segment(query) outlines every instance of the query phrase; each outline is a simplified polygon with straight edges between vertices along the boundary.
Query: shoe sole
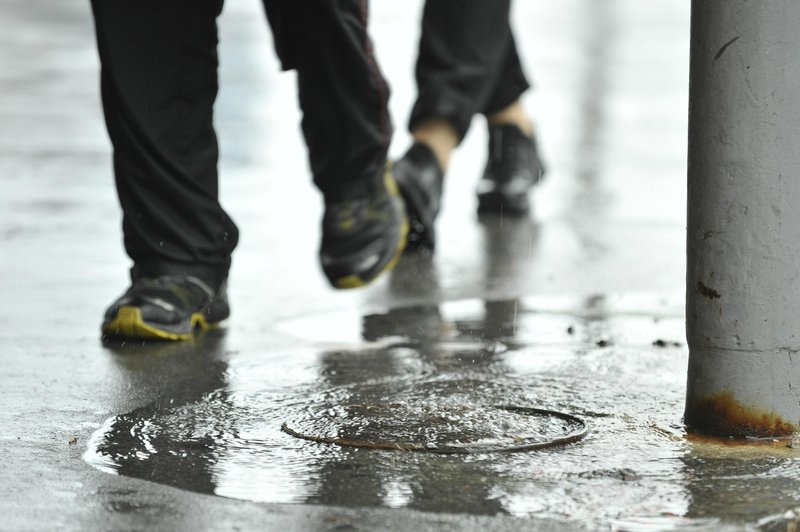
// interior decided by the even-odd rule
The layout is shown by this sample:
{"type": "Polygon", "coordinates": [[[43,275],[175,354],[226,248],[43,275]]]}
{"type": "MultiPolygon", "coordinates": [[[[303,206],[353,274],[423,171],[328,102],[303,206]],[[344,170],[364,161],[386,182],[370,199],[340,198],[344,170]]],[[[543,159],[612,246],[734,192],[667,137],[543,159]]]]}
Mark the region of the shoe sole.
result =
{"type": "Polygon", "coordinates": [[[478,213],[496,213],[514,215],[520,215],[527,214],[530,210],[530,201],[527,195],[516,197],[508,197],[498,194],[487,194],[478,196],[478,213]]]}
{"type": "Polygon", "coordinates": [[[122,306],[118,311],[114,319],[103,324],[101,329],[104,336],[120,338],[147,340],[178,341],[184,341],[192,338],[196,330],[206,330],[218,324],[215,322],[209,322],[202,313],[193,313],[186,324],[181,324],[166,330],[165,326],[148,323],[143,319],[140,308],[131,306],[122,306]]]}
{"type": "MultiPolygon", "coordinates": [[[[405,250],[409,231],[409,224],[407,215],[404,211],[397,244],[394,247],[394,252],[378,264],[370,273],[362,274],[351,274],[340,278],[332,279],[332,284],[338,289],[350,289],[363,287],[371,283],[382,275],[391,271],[396,265],[405,250]]],[[[395,180],[391,175],[391,169],[387,168],[385,179],[386,186],[390,196],[399,200],[402,202],[402,198],[395,180]]]]}

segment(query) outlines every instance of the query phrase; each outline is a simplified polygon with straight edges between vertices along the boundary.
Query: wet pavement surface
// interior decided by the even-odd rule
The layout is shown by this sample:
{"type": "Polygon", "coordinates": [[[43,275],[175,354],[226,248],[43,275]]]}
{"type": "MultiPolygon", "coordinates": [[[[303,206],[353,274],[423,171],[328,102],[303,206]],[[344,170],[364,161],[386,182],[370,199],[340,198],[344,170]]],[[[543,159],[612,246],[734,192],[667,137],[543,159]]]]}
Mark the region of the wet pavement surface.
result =
{"type": "MultiPolygon", "coordinates": [[[[782,441],[742,446],[687,437],[682,422],[687,354],[684,337],[685,130],[687,112],[689,1],[569,0],[553,5],[517,1],[514,20],[522,55],[537,87],[525,101],[535,119],[549,174],[534,195],[535,211],[529,218],[476,217],[474,187],[485,160],[485,125],[477,118],[447,177],[436,256],[405,256],[395,273],[365,290],[341,293],[328,288],[316,262],[321,202],[308,177],[292,75],[279,73],[258,1],[229,0],[221,20],[221,89],[216,115],[221,144],[222,200],[243,231],[231,276],[232,318],[226,326],[183,344],[101,343],[100,314],[128,282],[107,139],[102,123],[89,6],[82,3],[7,1],[0,15],[6,29],[0,38],[0,166],[5,191],[0,198],[0,346],[3,358],[0,397],[0,530],[372,530],[376,529],[497,530],[792,530],[800,507],[799,456],[782,441]],[[582,439],[520,452],[492,452],[580,434],[583,422],[589,431],[582,439]],[[541,410],[562,412],[581,420],[542,414],[541,410]],[[475,452],[443,454],[454,447],[475,452]]],[[[391,153],[399,155],[409,140],[402,128],[414,95],[412,75],[420,2],[372,3],[376,50],[392,85],[396,133],[391,153]]]]}

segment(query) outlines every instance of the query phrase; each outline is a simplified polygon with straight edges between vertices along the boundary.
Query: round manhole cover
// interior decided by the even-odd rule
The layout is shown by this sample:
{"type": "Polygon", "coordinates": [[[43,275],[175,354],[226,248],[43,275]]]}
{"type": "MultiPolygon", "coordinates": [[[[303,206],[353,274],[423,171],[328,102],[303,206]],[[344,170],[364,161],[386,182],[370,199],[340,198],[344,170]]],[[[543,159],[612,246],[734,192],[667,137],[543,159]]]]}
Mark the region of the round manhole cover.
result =
{"type": "Polygon", "coordinates": [[[354,447],[430,452],[447,454],[534,450],[579,441],[587,432],[587,425],[580,418],[564,413],[548,410],[516,406],[483,406],[459,404],[441,404],[386,403],[382,404],[351,404],[310,412],[301,419],[285,422],[281,428],[290,435],[312,441],[354,447]]]}

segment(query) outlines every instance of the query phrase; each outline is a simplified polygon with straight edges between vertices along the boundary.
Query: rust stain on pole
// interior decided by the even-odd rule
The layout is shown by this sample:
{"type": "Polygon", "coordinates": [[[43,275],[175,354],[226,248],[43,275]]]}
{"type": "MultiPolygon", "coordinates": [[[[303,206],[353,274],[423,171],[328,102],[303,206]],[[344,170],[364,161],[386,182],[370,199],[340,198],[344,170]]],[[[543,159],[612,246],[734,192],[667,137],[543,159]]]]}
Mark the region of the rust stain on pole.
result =
{"type": "Polygon", "coordinates": [[[717,291],[713,289],[708,287],[701,282],[698,281],[697,286],[697,293],[712,300],[720,298],[721,296],[717,291]]]}
{"type": "Polygon", "coordinates": [[[771,412],[767,412],[745,406],[736,400],[731,392],[725,391],[708,397],[696,399],[687,411],[686,425],[690,431],[698,431],[709,435],[742,437],[759,437],[768,438],[792,436],[797,431],[797,427],[771,412]]]}

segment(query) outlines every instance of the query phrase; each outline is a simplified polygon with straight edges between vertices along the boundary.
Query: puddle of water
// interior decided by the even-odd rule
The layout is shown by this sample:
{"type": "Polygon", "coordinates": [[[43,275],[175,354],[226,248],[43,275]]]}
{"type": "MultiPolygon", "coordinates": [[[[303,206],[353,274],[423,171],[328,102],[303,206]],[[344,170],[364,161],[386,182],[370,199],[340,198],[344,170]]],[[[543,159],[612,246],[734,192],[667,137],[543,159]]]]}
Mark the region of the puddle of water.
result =
{"type": "Polygon", "coordinates": [[[281,325],[284,334],[302,333],[303,346],[277,354],[240,353],[212,366],[220,374],[204,381],[213,384],[112,418],[94,436],[85,455],[88,462],[103,470],[193,490],[255,501],[415,508],[429,511],[547,517],[584,527],[624,530],[717,529],[727,526],[781,527],[787,511],[800,505],[800,462],[796,451],[783,447],[752,449],[686,439],[681,423],[687,350],[673,342],[683,337],[683,318],[668,305],[653,301],[646,305],[600,299],[566,303],[562,301],[522,300],[491,302],[469,301],[393,310],[364,317],[340,314],[304,318],[281,325]],[[588,421],[590,432],[581,442],[529,452],[448,455],[345,447],[297,439],[280,429],[287,422],[304,431],[374,440],[387,434],[424,444],[488,438],[507,441],[563,429],[490,408],[494,405],[515,405],[567,412],[588,421]],[[363,415],[372,406],[382,415],[363,415]]]}
{"type": "Polygon", "coordinates": [[[350,391],[350,398],[360,401],[343,404],[324,396],[310,403],[301,417],[284,422],[282,429],[289,434],[312,441],[364,448],[435,452],[443,454],[530,450],[576,442],[586,434],[586,425],[580,418],[553,411],[495,404],[499,396],[488,390],[485,382],[474,380],[448,380],[382,382],[359,386],[350,391]]]}

